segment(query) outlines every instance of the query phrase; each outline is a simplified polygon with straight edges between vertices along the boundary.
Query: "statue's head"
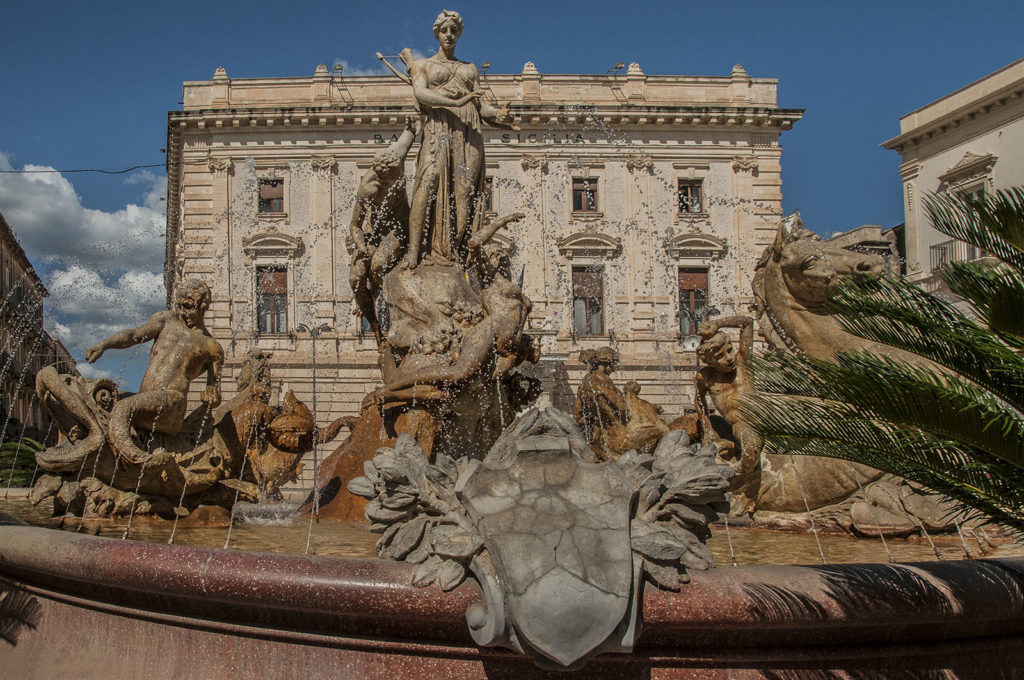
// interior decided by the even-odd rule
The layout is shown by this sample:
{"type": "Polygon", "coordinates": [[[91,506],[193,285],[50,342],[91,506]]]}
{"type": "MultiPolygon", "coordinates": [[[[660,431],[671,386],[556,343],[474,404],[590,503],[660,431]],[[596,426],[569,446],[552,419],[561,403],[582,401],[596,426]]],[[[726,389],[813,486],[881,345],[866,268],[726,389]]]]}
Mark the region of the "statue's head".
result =
{"type": "Polygon", "coordinates": [[[464,24],[461,16],[457,11],[442,10],[435,20],[433,27],[433,33],[435,37],[442,45],[446,45],[446,40],[451,40],[450,45],[452,48],[462,33],[464,24]]]}
{"type": "Polygon", "coordinates": [[[519,337],[517,354],[525,361],[532,363],[537,363],[540,359],[541,353],[541,349],[540,345],[533,337],[526,333],[522,333],[519,337]]]}
{"type": "Polygon", "coordinates": [[[372,161],[372,170],[382,179],[389,178],[396,178],[402,168],[402,161],[396,153],[389,149],[383,149],[375,154],[372,161]]]}
{"type": "Polygon", "coordinates": [[[697,348],[698,355],[703,362],[720,373],[730,373],[736,369],[736,352],[730,337],[725,333],[720,331],[704,339],[697,348]]]}
{"type": "Polygon", "coordinates": [[[625,384],[624,389],[627,394],[637,395],[641,392],[641,387],[639,383],[635,381],[630,381],[625,384]]]}
{"type": "Polygon", "coordinates": [[[787,290],[798,300],[810,303],[822,303],[829,297],[841,277],[855,274],[874,276],[880,275],[884,268],[884,260],[878,255],[853,252],[825,242],[816,234],[804,228],[798,211],[781,220],[775,241],[766,254],[779,265],[787,290]]]}
{"type": "Polygon", "coordinates": [[[491,269],[495,272],[507,278],[511,279],[511,263],[507,249],[497,243],[492,241],[484,246],[484,254],[491,269]]]}
{"type": "Polygon", "coordinates": [[[254,400],[268,403],[271,394],[270,369],[269,363],[272,353],[265,350],[254,350],[246,354],[242,365],[236,378],[236,384],[239,390],[249,389],[254,400]]]}
{"type": "Polygon", "coordinates": [[[201,326],[206,312],[210,304],[212,297],[210,289],[204,281],[196,279],[186,279],[176,287],[174,307],[177,314],[188,327],[196,328],[201,326]]]}
{"type": "Polygon", "coordinates": [[[600,367],[607,367],[609,372],[618,361],[618,355],[615,349],[609,346],[605,346],[594,349],[583,350],[580,355],[580,360],[591,370],[600,367]]]}

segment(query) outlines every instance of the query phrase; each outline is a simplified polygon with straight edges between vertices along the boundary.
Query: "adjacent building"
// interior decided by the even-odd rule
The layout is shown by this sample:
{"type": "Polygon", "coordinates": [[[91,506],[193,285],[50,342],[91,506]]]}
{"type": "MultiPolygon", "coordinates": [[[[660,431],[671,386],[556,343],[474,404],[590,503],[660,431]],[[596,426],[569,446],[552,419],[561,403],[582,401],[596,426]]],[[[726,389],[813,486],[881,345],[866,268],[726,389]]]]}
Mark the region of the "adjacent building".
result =
{"type": "MultiPolygon", "coordinates": [[[[622,362],[615,379],[640,381],[643,396],[664,406],[671,417],[692,404],[695,357],[683,345],[710,312],[744,313],[752,301],[750,283],[756,261],[775,234],[782,206],[780,134],[802,118],[802,110],[778,107],[776,79],[751,78],[740,65],[723,77],[646,75],[636,63],[604,75],[550,75],[527,63],[519,74],[483,76],[488,98],[510,105],[520,130],[485,128],[488,203],[490,214],[525,213],[526,218],[496,238],[511,246],[514,269],[534,304],[527,331],[541,339],[543,359],[536,371],[547,383],[547,398],[569,410],[581,375],[580,350],[610,344],[617,348],[622,362]]],[[[291,389],[311,404],[315,372],[318,421],[357,412],[363,396],[380,383],[375,340],[353,311],[346,243],[357,185],[375,153],[395,139],[415,109],[411,88],[394,76],[351,77],[319,65],[312,77],[232,79],[220,68],[210,80],[184,83],[183,110],[169,112],[166,282],[169,296],[182,278],[202,277],[214,291],[207,326],[226,349],[226,375],[232,377],[247,351],[272,350],[276,390],[291,389]]],[[[410,186],[418,145],[405,162],[410,186]]]]}
{"type": "Polygon", "coordinates": [[[1003,188],[1024,185],[1024,58],[900,118],[900,135],[883,143],[882,147],[897,151],[901,157],[900,173],[903,180],[907,275],[933,291],[940,285],[934,273],[950,262],[972,260],[985,255],[982,251],[938,232],[931,225],[921,199],[930,192],[964,192],[974,194],[988,194],[1003,188]]]}
{"type": "Polygon", "coordinates": [[[25,436],[40,440],[55,441],[57,433],[52,430],[50,417],[38,400],[35,389],[36,373],[44,366],[57,365],[59,372],[78,374],[76,364],[60,340],[50,336],[43,328],[43,302],[49,293],[32,266],[6,219],[0,213],[0,381],[3,385],[0,400],[0,441],[15,440],[25,436]]]}

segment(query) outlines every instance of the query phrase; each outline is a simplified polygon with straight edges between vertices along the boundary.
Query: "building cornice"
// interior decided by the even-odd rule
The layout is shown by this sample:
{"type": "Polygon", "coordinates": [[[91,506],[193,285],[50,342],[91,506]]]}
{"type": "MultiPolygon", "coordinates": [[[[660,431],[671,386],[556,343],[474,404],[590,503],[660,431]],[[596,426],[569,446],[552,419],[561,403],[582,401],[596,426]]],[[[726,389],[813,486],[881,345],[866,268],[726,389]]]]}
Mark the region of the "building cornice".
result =
{"type": "MultiPolygon", "coordinates": [[[[630,105],[598,106],[569,110],[556,105],[513,105],[510,110],[517,124],[525,127],[597,122],[624,127],[673,127],[766,128],[781,131],[789,129],[802,117],[804,110],[751,106],[642,106],[630,105]]],[[[406,116],[417,114],[412,102],[398,106],[322,107],[313,106],[300,108],[262,107],[238,108],[228,110],[208,109],[169,112],[170,130],[193,131],[215,131],[241,129],[339,128],[343,127],[373,129],[402,127],[406,116]]]]}
{"type": "Polygon", "coordinates": [[[1002,112],[1013,106],[1020,107],[1018,117],[1024,116],[1024,79],[973,101],[957,109],[917,127],[912,128],[900,135],[882,143],[881,147],[902,153],[906,147],[920,144],[953,130],[967,125],[997,112],[1002,112]]]}

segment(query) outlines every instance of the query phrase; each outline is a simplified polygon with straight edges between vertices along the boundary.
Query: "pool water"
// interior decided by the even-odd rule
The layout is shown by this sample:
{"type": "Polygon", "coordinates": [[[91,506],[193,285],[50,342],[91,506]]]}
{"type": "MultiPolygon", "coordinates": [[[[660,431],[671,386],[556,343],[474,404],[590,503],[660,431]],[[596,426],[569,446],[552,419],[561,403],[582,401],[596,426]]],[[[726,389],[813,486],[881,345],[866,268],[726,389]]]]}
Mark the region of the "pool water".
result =
{"type": "MultiPolygon", "coordinates": [[[[713,526],[713,535],[708,543],[719,566],[769,564],[821,564],[823,552],[827,563],[889,562],[886,546],[896,562],[932,561],[938,559],[955,560],[988,556],[1024,556],[1024,546],[1015,544],[991,528],[975,534],[965,530],[964,536],[950,535],[887,540],[886,545],[879,539],[831,535],[819,535],[821,547],[813,534],[800,534],[752,528],[713,526]]],[[[268,518],[259,515],[236,518],[231,530],[229,547],[234,549],[303,555],[309,535],[310,554],[374,559],[377,535],[369,532],[368,524],[329,521],[313,522],[298,517],[268,518]]],[[[123,538],[128,520],[83,520],[68,517],[64,522],[49,517],[49,507],[33,507],[23,495],[12,492],[6,500],[0,493],[0,512],[14,515],[31,524],[114,538],[123,538]]],[[[174,543],[224,549],[228,526],[193,526],[183,519],[174,530],[174,543]]],[[[171,535],[174,522],[135,516],[130,527],[130,539],[166,543],[171,535]]]]}

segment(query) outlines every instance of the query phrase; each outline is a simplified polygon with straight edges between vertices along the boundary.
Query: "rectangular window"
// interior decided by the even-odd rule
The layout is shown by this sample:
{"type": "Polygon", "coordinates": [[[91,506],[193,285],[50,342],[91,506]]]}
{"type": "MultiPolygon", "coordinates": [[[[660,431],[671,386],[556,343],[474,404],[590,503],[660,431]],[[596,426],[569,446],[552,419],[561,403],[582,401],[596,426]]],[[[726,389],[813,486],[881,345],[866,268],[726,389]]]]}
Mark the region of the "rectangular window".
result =
{"type": "Polygon", "coordinates": [[[678,274],[679,296],[679,310],[680,334],[684,336],[696,334],[701,323],[707,320],[708,310],[708,269],[694,268],[680,268],[678,274]]]}
{"type": "Polygon", "coordinates": [[[680,214],[697,214],[703,212],[702,199],[702,181],[698,180],[684,180],[680,179],[678,182],[678,205],[680,214]]]}
{"type": "Polygon", "coordinates": [[[259,179],[259,196],[258,213],[284,213],[284,179],[259,179]]]}
{"type": "Polygon", "coordinates": [[[494,212],[493,190],[494,184],[492,177],[486,177],[484,181],[483,196],[483,208],[485,212],[494,212]]]}
{"type": "Polygon", "coordinates": [[[572,186],[573,212],[596,212],[598,209],[597,192],[598,194],[598,179],[594,177],[581,178],[577,177],[572,179],[572,186]]]}
{"type": "Polygon", "coordinates": [[[287,269],[282,267],[258,267],[257,272],[257,315],[258,333],[284,333],[288,332],[287,315],[287,269]]]}
{"type": "Polygon", "coordinates": [[[580,268],[574,267],[572,271],[573,299],[573,325],[576,336],[588,336],[603,335],[603,271],[601,267],[580,268]]]}

